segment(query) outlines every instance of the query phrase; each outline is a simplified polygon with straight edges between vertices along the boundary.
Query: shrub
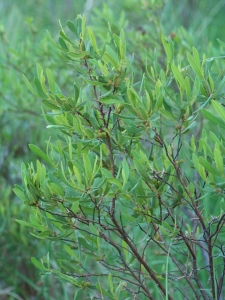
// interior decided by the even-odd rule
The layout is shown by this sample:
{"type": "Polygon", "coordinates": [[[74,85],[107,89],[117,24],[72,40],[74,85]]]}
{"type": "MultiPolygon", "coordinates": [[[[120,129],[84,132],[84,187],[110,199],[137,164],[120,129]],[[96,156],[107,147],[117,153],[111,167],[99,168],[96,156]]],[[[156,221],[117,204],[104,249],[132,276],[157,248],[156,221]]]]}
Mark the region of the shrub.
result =
{"type": "Polygon", "coordinates": [[[225,126],[225,110],[221,104],[225,79],[213,70],[213,62],[221,58],[200,59],[198,52],[194,47],[182,64],[177,63],[172,39],[162,35],[161,41],[165,52],[165,60],[159,61],[157,53],[149,60],[145,74],[137,74],[141,81],[136,82],[132,69],[133,56],[126,54],[125,34],[122,29],[117,36],[110,28],[101,47],[94,31],[86,27],[85,18],[79,15],[75,23],[68,21],[67,25],[74,38],[61,29],[58,44],[51,40],[71,64],[64,67],[72,69],[75,83],[69,95],[62,91],[54,78],[54,72],[47,68],[45,76],[41,66],[37,64],[37,76],[31,84],[25,77],[26,86],[37,98],[41,98],[48,127],[58,133],[56,142],[48,141],[46,152],[31,143],[30,148],[42,160],[22,166],[23,187],[16,186],[14,191],[26,204],[33,207],[29,222],[18,219],[19,223],[33,228],[32,235],[40,239],[47,239],[53,242],[57,251],[58,245],[64,244],[64,251],[55,252],[58,264],[53,263],[49,253],[41,260],[32,257],[33,264],[40,269],[42,275],[55,274],[74,285],[76,292],[75,297],[98,299],[218,299],[222,296],[225,271],[224,266],[224,163],[225,143],[222,131],[225,126]]]}

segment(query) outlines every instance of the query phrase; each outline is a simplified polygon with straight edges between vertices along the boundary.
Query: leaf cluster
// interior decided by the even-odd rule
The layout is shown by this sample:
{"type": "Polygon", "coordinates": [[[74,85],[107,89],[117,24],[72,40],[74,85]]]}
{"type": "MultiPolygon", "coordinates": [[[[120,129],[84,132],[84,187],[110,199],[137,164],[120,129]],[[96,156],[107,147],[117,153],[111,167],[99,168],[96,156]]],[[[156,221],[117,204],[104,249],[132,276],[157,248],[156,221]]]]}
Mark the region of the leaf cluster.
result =
{"type": "Polygon", "coordinates": [[[187,290],[194,299],[217,299],[223,293],[224,269],[224,248],[223,244],[224,224],[224,139],[223,135],[225,110],[222,105],[223,98],[224,78],[216,79],[213,69],[213,62],[222,58],[200,58],[197,49],[193,48],[182,65],[176,62],[173,39],[162,35],[161,40],[166,59],[162,65],[156,52],[140,81],[136,81],[132,69],[133,56],[128,53],[124,30],[114,34],[110,27],[104,41],[101,45],[93,29],[86,26],[85,16],[78,16],[75,24],[68,20],[67,25],[72,37],[61,27],[58,44],[49,36],[51,41],[68,61],[75,75],[72,95],[66,95],[57,83],[53,72],[49,69],[44,70],[37,63],[37,75],[31,83],[24,75],[25,84],[34,95],[42,100],[43,114],[48,126],[58,134],[57,142],[48,141],[46,152],[31,143],[30,148],[40,159],[36,163],[22,164],[21,170],[23,186],[16,186],[14,191],[24,202],[33,208],[29,223],[20,219],[19,223],[33,228],[32,235],[38,238],[64,244],[64,253],[58,253],[58,267],[52,266],[48,255],[40,261],[32,257],[32,263],[46,275],[52,273],[73,284],[82,296],[101,297],[108,299],[130,299],[136,296],[140,299],[156,299],[159,294],[168,299],[185,296],[187,290]],[[152,255],[158,255],[160,263],[151,260],[152,255]]]}

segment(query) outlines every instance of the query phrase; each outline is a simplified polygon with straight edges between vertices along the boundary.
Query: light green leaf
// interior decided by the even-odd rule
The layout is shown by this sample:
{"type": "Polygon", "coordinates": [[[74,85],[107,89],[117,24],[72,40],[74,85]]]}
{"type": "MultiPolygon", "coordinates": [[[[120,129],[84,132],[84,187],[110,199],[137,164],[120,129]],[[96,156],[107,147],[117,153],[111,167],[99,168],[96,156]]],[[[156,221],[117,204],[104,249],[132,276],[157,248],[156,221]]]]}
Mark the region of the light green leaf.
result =
{"type": "Polygon", "coordinates": [[[53,162],[50,159],[40,148],[35,145],[31,144],[29,144],[29,147],[31,151],[39,156],[51,165],[54,166],[53,162]]]}
{"type": "Polygon", "coordinates": [[[216,167],[221,174],[223,174],[224,165],[223,162],[223,157],[220,150],[218,149],[220,148],[215,148],[214,151],[214,158],[216,165],[216,167]]]}
{"type": "Polygon", "coordinates": [[[179,87],[183,90],[185,90],[185,81],[181,70],[177,68],[173,63],[171,66],[171,68],[173,73],[176,81],[179,87]]]}
{"type": "Polygon", "coordinates": [[[64,245],[64,248],[68,254],[75,258],[75,260],[79,261],[78,260],[78,258],[74,250],[69,247],[68,245],[64,245]]]}
{"type": "Polygon", "coordinates": [[[203,79],[204,79],[204,75],[200,64],[200,60],[199,59],[197,50],[194,47],[193,50],[193,57],[189,52],[187,55],[188,60],[192,68],[197,75],[203,79]]]}
{"type": "Polygon", "coordinates": [[[48,99],[47,98],[47,97],[45,93],[46,92],[44,92],[39,79],[36,77],[35,76],[34,83],[36,87],[37,91],[37,92],[40,98],[48,99]]]}
{"type": "Polygon", "coordinates": [[[129,168],[129,166],[125,158],[124,157],[122,164],[122,173],[123,183],[123,187],[124,187],[128,180],[130,171],[129,168]]]}
{"type": "Polygon", "coordinates": [[[110,289],[110,291],[113,295],[114,290],[113,292],[113,282],[111,272],[108,276],[108,280],[110,289]]]}
{"type": "Polygon", "coordinates": [[[224,128],[225,128],[225,120],[223,120],[220,118],[219,118],[209,111],[208,111],[204,109],[202,109],[202,112],[203,116],[211,122],[224,128]]]}
{"type": "Polygon", "coordinates": [[[127,244],[123,239],[122,241],[122,246],[124,254],[125,254],[126,262],[127,264],[129,261],[129,249],[128,251],[129,248],[127,244]]]}
{"type": "Polygon", "coordinates": [[[47,68],[46,71],[48,82],[52,96],[55,97],[55,85],[54,78],[53,74],[51,70],[47,68]]]}
{"type": "Polygon", "coordinates": [[[90,183],[90,181],[92,177],[92,166],[89,158],[87,154],[85,152],[83,155],[83,161],[85,173],[85,176],[87,185],[91,184],[90,183]]]}
{"type": "Polygon", "coordinates": [[[98,49],[96,40],[95,35],[92,29],[92,28],[89,27],[87,28],[91,43],[93,47],[97,54],[99,54],[99,50],[98,49]]]}
{"type": "Polygon", "coordinates": [[[165,115],[165,117],[170,119],[170,120],[174,121],[175,119],[172,114],[168,111],[162,108],[159,109],[159,110],[164,117],[165,115]]]}
{"type": "Polygon", "coordinates": [[[71,209],[73,212],[74,213],[76,214],[79,210],[80,209],[79,206],[80,202],[79,204],[79,200],[77,201],[75,201],[72,206],[71,209]]]}
{"type": "Polygon", "coordinates": [[[91,252],[95,252],[96,250],[96,248],[92,246],[88,243],[87,243],[85,239],[81,237],[78,238],[79,245],[83,247],[85,251],[86,250],[90,250],[91,252]]]}
{"type": "Polygon", "coordinates": [[[203,179],[205,181],[207,181],[206,173],[205,168],[201,165],[199,163],[198,170],[198,171],[200,175],[203,179]]]}
{"type": "Polygon", "coordinates": [[[28,222],[21,220],[15,219],[16,222],[22,225],[27,227],[31,227],[34,228],[34,225],[28,222]]]}
{"type": "Polygon", "coordinates": [[[81,38],[84,42],[85,39],[86,29],[86,17],[85,16],[81,16],[82,23],[81,30],[81,38]]]}
{"type": "MultiPolygon", "coordinates": [[[[122,185],[119,179],[115,178],[107,178],[107,182],[108,182],[115,185],[120,189],[122,188],[122,185]]],[[[111,172],[110,175],[112,176],[111,172]]]]}
{"type": "Polygon", "coordinates": [[[57,270],[53,269],[52,271],[51,269],[51,272],[56,274],[61,278],[66,281],[69,282],[75,286],[80,288],[82,287],[81,283],[80,283],[72,277],[69,275],[64,274],[57,270]]]}
{"type": "Polygon", "coordinates": [[[13,187],[13,191],[16,195],[18,197],[23,201],[25,202],[29,199],[25,196],[23,189],[19,186],[17,185],[16,184],[14,189],[13,187]]]}
{"type": "Polygon", "coordinates": [[[123,61],[126,57],[126,37],[124,31],[125,30],[121,30],[120,35],[120,56],[123,61]]]}
{"type": "Polygon", "coordinates": [[[171,48],[171,43],[168,41],[167,40],[165,36],[163,34],[161,37],[161,40],[163,44],[166,54],[168,63],[171,63],[172,61],[173,55],[172,46],[171,48]]]}
{"type": "Polygon", "coordinates": [[[59,195],[63,197],[64,197],[64,192],[62,188],[59,184],[54,183],[50,183],[50,188],[52,189],[53,193],[57,194],[55,195],[59,195]]]}
{"type": "Polygon", "coordinates": [[[108,62],[110,62],[110,63],[112,66],[113,67],[117,70],[118,68],[118,57],[117,55],[112,48],[108,45],[106,45],[106,51],[103,56],[103,59],[108,62]]]}
{"type": "Polygon", "coordinates": [[[85,82],[90,84],[94,86],[103,86],[107,84],[99,81],[93,80],[88,79],[84,77],[81,77],[84,81],[85,82]]]}
{"type": "Polygon", "coordinates": [[[205,158],[201,157],[200,156],[199,161],[204,167],[207,171],[215,175],[220,175],[218,171],[215,170],[215,169],[205,158]]]}
{"type": "Polygon", "coordinates": [[[35,266],[36,267],[41,270],[44,271],[48,270],[34,257],[31,257],[31,261],[35,266]]]}
{"type": "Polygon", "coordinates": [[[224,122],[225,120],[225,110],[223,106],[221,105],[222,104],[214,100],[212,100],[212,104],[217,113],[223,120],[224,122]]]}
{"type": "Polygon", "coordinates": [[[78,34],[77,29],[75,25],[72,21],[68,20],[67,23],[68,28],[77,36],[78,36],[78,34]]]}
{"type": "Polygon", "coordinates": [[[78,59],[78,60],[88,56],[88,53],[85,51],[81,51],[83,52],[66,52],[65,56],[76,60],[78,59]]]}
{"type": "Polygon", "coordinates": [[[39,97],[38,93],[36,91],[32,86],[27,78],[23,73],[22,75],[23,79],[28,89],[29,90],[30,90],[32,94],[33,94],[37,97],[39,97]]]}
{"type": "Polygon", "coordinates": [[[98,101],[104,104],[110,105],[113,104],[123,104],[124,102],[123,100],[110,97],[105,97],[107,98],[99,98],[98,101]]]}

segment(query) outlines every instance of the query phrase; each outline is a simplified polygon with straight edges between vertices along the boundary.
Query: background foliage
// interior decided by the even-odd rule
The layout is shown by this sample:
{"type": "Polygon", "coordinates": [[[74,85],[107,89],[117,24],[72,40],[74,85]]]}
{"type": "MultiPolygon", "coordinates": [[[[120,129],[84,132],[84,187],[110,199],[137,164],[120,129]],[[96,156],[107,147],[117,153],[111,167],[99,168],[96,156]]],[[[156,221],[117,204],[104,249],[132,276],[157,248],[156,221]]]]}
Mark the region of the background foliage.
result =
{"type": "MultiPolygon", "coordinates": [[[[225,1],[217,1],[216,6],[212,3],[205,4],[205,1],[159,1],[109,1],[106,6],[103,1],[70,1],[40,1],[35,1],[35,6],[30,1],[25,5],[23,1],[0,1],[1,27],[1,41],[0,80],[1,84],[0,99],[1,128],[0,137],[1,156],[0,161],[1,172],[0,185],[1,204],[0,209],[0,230],[1,234],[0,243],[3,250],[0,259],[3,272],[0,276],[0,286],[3,291],[1,296],[7,299],[31,299],[47,299],[51,297],[58,299],[70,297],[70,290],[64,285],[50,277],[40,281],[39,273],[30,262],[30,256],[41,257],[46,254],[46,241],[45,245],[28,235],[29,230],[15,223],[14,219],[21,219],[30,212],[11,192],[13,184],[20,182],[20,166],[22,161],[27,162],[35,159],[28,149],[28,143],[36,144],[41,148],[45,148],[45,141],[50,134],[50,130],[44,130],[45,124],[41,117],[40,103],[28,92],[21,75],[23,73],[31,80],[36,72],[36,63],[55,69],[60,76],[56,76],[61,87],[66,91],[70,89],[74,80],[69,71],[65,71],[66,60],[56,51],[47,38],[45,29],[50,30],[52,37],[56,36],[59,28],[58,18],[64,26],[68,19],[75,20],[77,13],[85,13],[89,24],[93,27],[98,34],[99,39],[103,39],[108,21],[114,32],[119,33],[121,27],[125,29],[128,44],[127,51],[130,55],[135,52],[135,61],[133,67],[137,77],[139,69],[144,70],[145,66],[145,56],[154,56],[154,48],[158,48],[160,62],[166,64],[164,51],[161,44],[160,39],[162,33],[174,39],[175,43],[175,54],[178,60],[182,61],[187,52],[194,46],[208,57],[221,55],[225,49],[217,42],[217,38],[223,39],[223,16],[225,9],[225,1]]],[[[52,251],[50,244],[48,251],[52,251]]],[[[215,71],[218,66],[215,63],[215,71]]]]}

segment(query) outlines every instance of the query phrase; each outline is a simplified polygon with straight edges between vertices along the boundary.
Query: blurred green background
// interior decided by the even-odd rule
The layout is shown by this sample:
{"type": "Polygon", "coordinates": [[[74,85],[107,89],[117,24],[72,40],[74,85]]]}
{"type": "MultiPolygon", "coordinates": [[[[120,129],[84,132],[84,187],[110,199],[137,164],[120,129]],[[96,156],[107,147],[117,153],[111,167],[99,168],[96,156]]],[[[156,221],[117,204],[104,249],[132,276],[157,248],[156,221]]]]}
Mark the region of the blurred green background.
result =
{"type": "Polygon", "coordinates": [[[71,299],[75,292],[72,287],[51,277],[41,278],[37,269],[31,264],[30,257],[42,257],[48,251],[53,252],[52,246],[34,238],[29,233],[29,229],[23,227],[16,223],[15,219],[29,220],[29,210],[12,192],[13,184],[21,184],[20,166],[22,161],[27,162],[35,160],[35,156],[29,151],[28,144],[33,143],[44,149],[46,142],[51,134],[51,130],[45,130],[45,123],[41,115],[41,102],[29,93],[22,79],[24,73],[30,81],[36,73],[36,63],[54,70],[61,87],[69,92],[74,79],[73,74],[66,66],[67,62],[51,44],[46,35],[46,28],[56,40],[59,29],[59,20],[64,28],[67,20],[75,20],[77,14],[86,14],[87,22],[97,33],[99,40],[104,39],[108,22],[114,32],[118,32],[121,27],[125,29],[128,43],[127,50],[130,55],[135,54],[133,69],[137,77],[139,70],[144,70],[147,56],[150,60],[156,47],[158,51],[160,60],[164,62],[164,53],[160,44],[160,37],[162,33],[174,39],[176,56],[180,62],[193,45],[199,50],[201,54],[206,53],[207,57],[224,55],[224,48],[218,43],[217,39],[225,41],[224,27],[225,7],[225,0],[215,1],[193,0],[123,0],[106,1],[98,0],[35,0],[0,0],[0,167],[0,271],[0,299],[71,299]]]}

